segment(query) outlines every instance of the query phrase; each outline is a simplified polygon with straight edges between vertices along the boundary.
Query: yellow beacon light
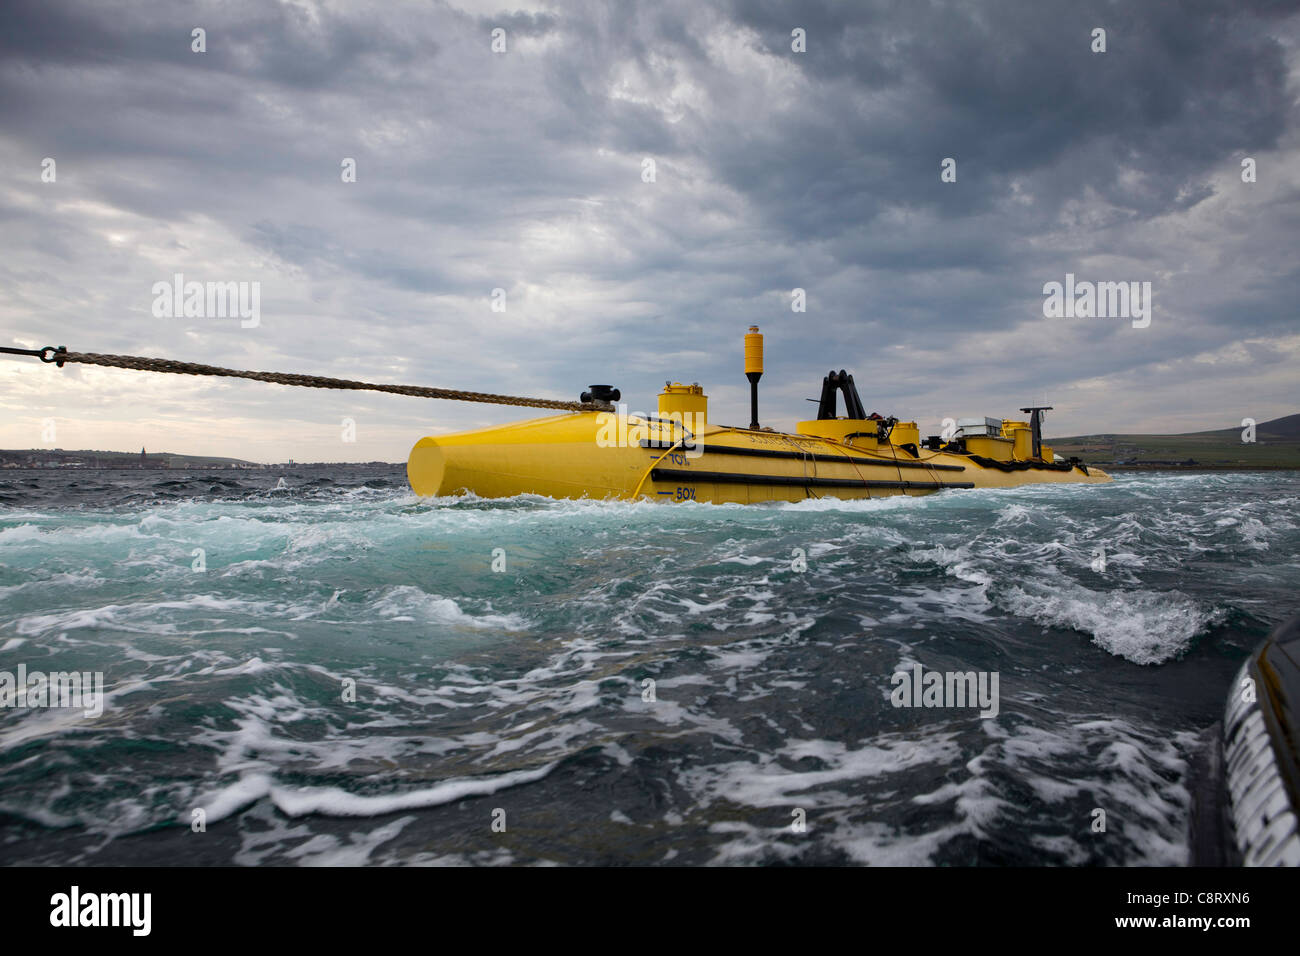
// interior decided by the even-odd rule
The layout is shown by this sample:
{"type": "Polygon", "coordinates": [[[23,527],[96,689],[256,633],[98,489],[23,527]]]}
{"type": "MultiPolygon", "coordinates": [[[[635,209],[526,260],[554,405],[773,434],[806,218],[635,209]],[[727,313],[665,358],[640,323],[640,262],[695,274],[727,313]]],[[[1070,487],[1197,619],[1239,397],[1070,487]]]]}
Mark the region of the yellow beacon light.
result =
{"type": "Polygon", "coordinates": [[[757,326],[750,326],[749,333],[744,336],[744,347],[745,371],[747,375],[753,373],[760,375],[764,372],[763,361],[763,337],[757,326]]]}

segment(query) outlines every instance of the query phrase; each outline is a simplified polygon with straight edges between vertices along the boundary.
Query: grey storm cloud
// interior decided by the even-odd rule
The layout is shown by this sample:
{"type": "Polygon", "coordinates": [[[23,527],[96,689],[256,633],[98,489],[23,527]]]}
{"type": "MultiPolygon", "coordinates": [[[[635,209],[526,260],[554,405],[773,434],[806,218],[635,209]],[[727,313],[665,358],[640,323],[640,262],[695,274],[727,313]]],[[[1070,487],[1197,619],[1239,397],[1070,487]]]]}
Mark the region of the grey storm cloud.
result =
{"type": "MultiPolygon", "coordinates": [[[[1005,413],[1035,397],[1056,401],[1058,429],[1207,427],[1295,412],[1300,299],[1297,107],[1300,19],[1292,2],[690,3],[397,3],[118,3],[8,2],[0,36],[1,328],[7,341],[166,355],[205,362],[564,397],[611,378],[643,409],[665,378],[703,381],[722,417],[745,417],[738,336],[752,322],[770,335],[764,413],[787,424],[804,413],[827,368],[853,368],[868,405],[908,415],[1005,413]],[[1148,330],[1121,321],[1044,319],[1042,286],[1070,272],[1087,279],[1152,281],[1156,314],[1148,330]],[[261,282],[262,327],[150,315],[150,286],[179,272],[193,278],[261,282]],[[44,156],[58,160],[57,184],[39,181],[44,156]],[[790,312],[791,289],[807,290],[808,312],[790,312]],[[342,158],[356,159],[357,183],[340,182],[342,158]],[[943,158],[957,160],[957,183],[939,181],[943,158]],[[1241,182],[1243,158],[1258,161],[1259,182],[1241,182]],[[206,30],[206,53],[191,52],[193,28],[206,30]],[[507,313],[490,310],[494,288],[506,290],[507,313]],[[806,31],[807,52],[791,51],[792,29],[806,31]],[[1106,53],[1091,51],[1095,27],[1106,29],[1106,53]],[[504,55],[489,48],[496,27],[508,38],[504,55]],[[655,182],[642,182],[643,159],[655,160],[655,182]]],[[[325,396],[210,382],[147,386],[155,439],[198,435],[248,457],[346,457],[306,434],[350,412],[376,424],[354,456],[399,458],[422,431],[510,419],[516,410],[429,405],[382,397],[325,396]]],[[[86,391],[111,380],[79,373],[41,380],[4,364],[12,383],[6,444],[18,446],[43,417],[86,418],[86,391]]],[[[135,419],[97,402],[98,433],[118,439],[135,419]]]]}

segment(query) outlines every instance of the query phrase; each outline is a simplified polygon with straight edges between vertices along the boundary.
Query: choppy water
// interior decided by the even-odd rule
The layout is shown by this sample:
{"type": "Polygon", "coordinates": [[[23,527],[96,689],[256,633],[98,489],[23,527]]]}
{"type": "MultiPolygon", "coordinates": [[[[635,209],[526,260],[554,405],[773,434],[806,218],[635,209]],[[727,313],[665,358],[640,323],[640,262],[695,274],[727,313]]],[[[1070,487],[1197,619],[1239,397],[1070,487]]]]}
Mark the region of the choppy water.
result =
{"type": "Polygon", "coordinates": [[[1200,732],[1218,719],[1233,670],[1273,624],[1300,610],[1296,474],[1140,475],[1105,486],[1056,486],[847,503],[825,500],[771,507],[414,498],[399,468],[363,475],[277,474],[9,472],[0,477],[0,669],[103,671],[110,696],[100,718],[61,708],[0,710],[0,863],[763,863],[977,864],[1180,863],[1186,858],[1187,769],[1200,732]],[[919,663],[928,670],[998,672],[999,716],[982,720],[974,709],[893,708],[890,675],[919,663]],[[1095,807],[1107,811],[1106,833],[1092,833],[1095,807]],[[192,831],[195,808],[205,811],[207,832],[192,831]]]}

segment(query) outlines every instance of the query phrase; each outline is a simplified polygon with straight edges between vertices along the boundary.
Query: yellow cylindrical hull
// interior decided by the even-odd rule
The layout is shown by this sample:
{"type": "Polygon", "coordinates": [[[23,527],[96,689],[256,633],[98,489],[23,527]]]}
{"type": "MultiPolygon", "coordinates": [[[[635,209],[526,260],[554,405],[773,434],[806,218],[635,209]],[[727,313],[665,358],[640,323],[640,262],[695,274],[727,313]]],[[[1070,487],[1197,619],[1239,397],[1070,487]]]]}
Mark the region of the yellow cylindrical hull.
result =
{"type": "Polygon", "coordinates": [[[819,497],[858,499],[902,494],[919,495],[949,488],[1007,487],[1044,482],[1094,483],[1112,480],[1098,469],[1053,467],[1041,462],[1008,470],[982,466],[964,455],[922,450],[918,458],[905,450],[863,439],[836,440],[815,435],[782,433],[709,425],[700,436],[684,432],[681,425],[607,413],[579,412],[450,435],[423,438],[411,449],[407,476],[414,491],[422,497],[468,493],[491,498],[530,494],[559,498],[637,498],[724,503],[801,500],[819,497]],[[852,447],[859,440],[871,449],[852,447]]]}

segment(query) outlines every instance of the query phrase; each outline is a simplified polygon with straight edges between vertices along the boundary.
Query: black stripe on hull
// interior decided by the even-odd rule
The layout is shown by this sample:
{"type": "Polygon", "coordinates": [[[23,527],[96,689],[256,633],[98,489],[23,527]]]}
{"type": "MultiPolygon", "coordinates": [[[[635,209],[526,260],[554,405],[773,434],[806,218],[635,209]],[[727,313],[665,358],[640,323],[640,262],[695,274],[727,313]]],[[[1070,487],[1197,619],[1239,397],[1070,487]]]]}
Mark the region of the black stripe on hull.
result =
{"type": "MultiPolygon", "coordinates": [[[[710,444],[706,442],[703,451],[704,455],[723,454],[780,459],[787,459],[811,462],[848,463],[860,466],[876,466],[880,467],[922,469],[940,471],[964,471],[966,466],[946,464],[929,464],[917,461],[895,461],[891,459],[877,459],[838,455],[824,455],[782,450],[753,448],[710,444]]],[[[661,443],[643,439],[640,443],[642,448],[665,450],[676,447],[676,443],[661,443]]]]}
{"type": "Polygon", "coordinates": [[[773,485],[807,487],[875,488],[933,490],[956,488],[975,488],[974,482],[964,482],[877,480],[785,475],[755,475],[740,473],[713,472],[688,469],[672,469],[656,468],[651,470],[650,477],[651,481],[682,481],[696,483],[704,482],[749,485],[773,485]]]}

